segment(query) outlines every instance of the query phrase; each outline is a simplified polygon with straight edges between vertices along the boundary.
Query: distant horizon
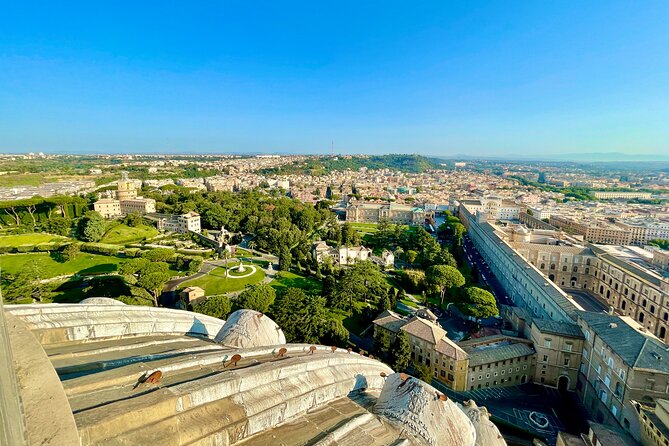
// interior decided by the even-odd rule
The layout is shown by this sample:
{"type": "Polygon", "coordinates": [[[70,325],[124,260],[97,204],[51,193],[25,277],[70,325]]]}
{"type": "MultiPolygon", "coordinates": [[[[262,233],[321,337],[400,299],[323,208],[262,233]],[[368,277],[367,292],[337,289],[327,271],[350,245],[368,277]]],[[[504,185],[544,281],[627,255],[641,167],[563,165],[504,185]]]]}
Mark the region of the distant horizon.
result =
{"type": "MultiPolygon", "coordinates": [[[[591,152],[537,155],[505,154],[488,155],[455,153],[451,154],[436,154],[405,151],[374,152],[356,151],[349,151],[339,152],[335,150],[334,156],[373,156],[396,155],[416,155],[439,159],[468,161],[483,160],[533,161],[572,162],[618,162],[635,161],[640,162],[669,161],[669,155],[643,153],[605,152],[591,152]]],[[[326,150],[318,151],[237,151],[233,150],[225,151],[212,149],[208,150],[181,150],[177,149],[160,151],[124,151],[106,150],[96,151],[92,150],[70,151],[51,151],[43,150],[7,151],[0,151],[0,155],[26,155],[30,153],[37,154],[67,156],[148,156],[234,156],[278,155],[283,156],[328,156],[332,153],[326,150]]]]}

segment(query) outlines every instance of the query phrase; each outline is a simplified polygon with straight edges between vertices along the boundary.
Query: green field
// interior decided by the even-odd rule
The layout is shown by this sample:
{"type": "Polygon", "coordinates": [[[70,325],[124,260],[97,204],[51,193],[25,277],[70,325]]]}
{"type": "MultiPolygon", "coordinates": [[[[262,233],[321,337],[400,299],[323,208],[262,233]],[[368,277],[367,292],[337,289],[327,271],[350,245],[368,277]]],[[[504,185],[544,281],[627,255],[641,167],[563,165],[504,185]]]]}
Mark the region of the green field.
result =
{"type": "Polygon", "coordinates": [[[349,223],[351,227],[361,234],[361,235],[368,234],[372,234],[378,231],[378,225],[375,223],[349,223]]]}
{"type": "Polygon", "coordinates": [[[100,241],[104,243],[122,245],[134,243],[155,237],[159,234],[158,230],[152,226],[142,225],[135,227],[131,227],[124,224],[120,224],[112,227],[106,232],[100,241]]]}
{"type": "Polygon", "coordinates": [[[37,186],[42,184],[46,180],[42,174],[33,174],[29,173],[27,174],[16,174],[0,175],[0,187],[4,187],[31,186],[37,186]]]}
{"type": "MultiPolygon", "coordinates": [[[[261,282],[265,276],[264,271],[257,264],[257,271],[248,277],[238,278],[225,277],[225,267],[218,267],[206,275],[202,277],[182,283],[182,287],[193,286],[198,286],[204,289],[207,296],[243,290],[246,286],[261,282]]],[[[237,265],[236,261],[230,261],[229,266],[237,265]]]]}
{"type": "Polygon", "coordinates": [[[84,253],[80,253],[75,259],[65,262],[60,262],[55,254],[44,253],[37,253],[33,254],[11,254],[0,256],[0,267],[2,271],[11,274],[15,274],[22,270],[25,266],[32,262],[36,263],[40,268],[43,278],[47,278],[78,273],[82,275],[115,272],[122,259],[115,257],[84,253]]]}
{"type": "Polygon", "coordinates": [[[0,247],[15,247],[23,245],[36,245],[46,243],[64,242],[68,240],[67,238],[51,234],[37,233],[27,233],[25,234],[2,236],[0,238],[0,247]]]}
{"type": "Polygon", "coordinates": [[[302,276],[292,272],[286,271],[282,271],[278,273],[281,276],[271,282],[271,286],[275,288],[278,292],[279,290],[291,287],[296,288],[300,288],[308,292],[320,294],[322,290],[322,284],[314,278],[302,276]]]}

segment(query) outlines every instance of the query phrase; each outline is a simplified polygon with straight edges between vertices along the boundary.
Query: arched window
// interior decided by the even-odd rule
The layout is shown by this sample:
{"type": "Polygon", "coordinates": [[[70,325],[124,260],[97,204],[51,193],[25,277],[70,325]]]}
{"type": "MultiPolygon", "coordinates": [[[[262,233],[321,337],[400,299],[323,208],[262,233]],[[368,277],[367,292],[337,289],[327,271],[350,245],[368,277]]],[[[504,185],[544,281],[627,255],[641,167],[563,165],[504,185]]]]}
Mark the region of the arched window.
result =
{"type": "Polygon", "coordinates": [[[663,316],[663,320],[666,321],[668,321],[669,319],[669,313],[665,312],[664,312],[663,316]]]}
{"type": "Polygon", "coordinates": [[[546,264],[542,263],[541,262],[540,269],[545,269],[545,265],[546,264]]]}
{"type": "Polygon", "coordinates": [[[564,272],[568,271],[567,270],[567,266],[565,265],[563,265],[562,270],[564,272]]]}
{"type": "Polygon", "coordinates": [[[666,329],[665,327],[661,327],[659,333],[659,337],[663,339],[666,335],[666,329]]]}
{"type": "Polygon", "coordinates": [[[640,312],[638,317],[638,321],[641,322],[645,321],[644,320],[644,315],[645,317],[644,313],[640,312]]]}
{"type": "Polygon", "coordinates": [[[551,264],[550,268],[551,270],[555,270],[556,266],[555,264],[551,264]]]}
{"type": "Polygon", "coordinates": [[[650,309],[651,314],[654,314],[655,308],[653,304],[652,306],[651,304],[650,309]]]}
{"type": "Polygon", "coordinates": [[[624,310],[626,309],[626,301],[623,300],[621,303],[621,309],[624,310]]]}

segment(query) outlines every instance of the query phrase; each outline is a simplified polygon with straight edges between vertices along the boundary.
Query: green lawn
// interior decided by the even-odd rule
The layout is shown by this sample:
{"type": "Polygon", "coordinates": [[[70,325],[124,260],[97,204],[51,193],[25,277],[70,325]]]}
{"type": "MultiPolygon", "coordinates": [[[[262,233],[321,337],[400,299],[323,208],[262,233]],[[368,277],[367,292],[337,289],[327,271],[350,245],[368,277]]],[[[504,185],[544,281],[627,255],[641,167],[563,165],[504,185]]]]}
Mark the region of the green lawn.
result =
{"type": "MultiPolygon", "coordinates": [[[[211,295],[222,294],[230,292],[243,290],[246,286],[261,282],[265,276],[264,271],[258,266],[256,272],[247,277],[237,278],[225,277],[225,267],[218,267],[205,276],[185,282],[181,284],[183,288],[190,286],[199,286],[205,290],[206,295],[211,295]]],[[[232,261],[228,264],[231,266],[235,265],[237,262],[232,261]]]]}
{"type": "Polygon", "coordinates": [[[370,322],[365,320],[361,312],[366,305],[364,302],[353,302],[356,309],[353,315],[349,315],[347,311],[339,309],[330,308],[326,308],[326,315],[327,319],[337,320],[341,321],[347,330],[358,335],[370,325],[370,322]]]}
{"type": "Polygon", "coordinates": [[[64,242],[68,240],[67,238],[51,234],[37,233],[27,233],[23,234],[4,236],[0,236],[0,247],[15,247],[23,245],[36,245],[46,243],[64,242]]]}
{"type": "Polygon", "coordinates": [[[312,292],[320,294],[322,290],[322,284],[317,280],[311,277],[307,277],[288,271],[280,271],[280,278],[276,279],[271,282],[271,286],[275,288],[278,291],[282,289],[291,287],[296,288],[300,288],[308,292],[312,292]]]}
{"type": "Polygon", "coordinates": [[[372,234],[378,231],[378,225],[375,223],[350,223],[350,226],[362,235],[372,234]]]}
{"type": "Polygon", "coordinates": [[[41,174],[26,173],[24,174],[18,174],[0,175],[0,187],[5,187],[28,186],[37,186],[41,184],[45,181],[45,177],[41,174]]]}
{"type": "Polygon", "coordinates": [[[11,274],[15,274],[31,262],[35,262],[39,266],[44,278],[56,277],[57,276],[78,273],[83,275],[88,274],[96,274],[112,272],[116,271],[119,263],[124,260],[116,257],[84,253],[80,253],[75,259],[65,262],[59,262],[56,258],[57,256],[46,253],[37,253],[35,254],[11,254],[0,256],[0,267],[2,271],[11,274]]]}
{"type": "Polygon", "coordinates": [[[104,235],[100,241],[103,243],[123,245],[137,242],[157,236],[160,232],[152,226],[142,225],[135,227],[131,227],[124,224],[119,224],[110,228],[104,235]]]}

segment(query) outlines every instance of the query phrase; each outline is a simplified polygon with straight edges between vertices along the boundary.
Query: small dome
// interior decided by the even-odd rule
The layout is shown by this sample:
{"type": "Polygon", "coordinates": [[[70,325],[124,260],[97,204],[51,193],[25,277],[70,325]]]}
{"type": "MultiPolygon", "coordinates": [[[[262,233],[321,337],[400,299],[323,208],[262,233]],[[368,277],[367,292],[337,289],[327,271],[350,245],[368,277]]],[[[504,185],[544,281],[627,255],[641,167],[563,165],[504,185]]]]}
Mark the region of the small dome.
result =
{"type": "Polygon", "coordinates": [[[476,432],[473,424],[457,404],[447,398],[430,385],[416,378],[404,374],[394,373],[386,378],[386,382],[380,394],[373,412],[402,427],[403,431],[421,439],[428,444],[436,446],[475,446],[476,432]]]}
{"type": "Polygon", "coordinates": [[[126,305],[126,304],[118,300],[106,297],[90,297],[83,300],[79,302],[80,304],[91,305],[126,305]]]}
{"type": "Polygon", "coordinates": [[[462,410],[467,416],[473,424],[476,431],[476,446],[505,446],[507,445],[499,430],[489,418],[489,413],[485,407],[478,407],[474,400],[469,400],[465,402],[462,410]]]}
{"type": "Polygon", "coordinates": [[[285,344],[286,340],[282,331],[274,321],[265,315],[254,310],[242,309],[230,314],[224,325],[215,337],[215,341],[229,347],[242,348],[248,348],[277,345],[285,344]]]}

